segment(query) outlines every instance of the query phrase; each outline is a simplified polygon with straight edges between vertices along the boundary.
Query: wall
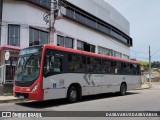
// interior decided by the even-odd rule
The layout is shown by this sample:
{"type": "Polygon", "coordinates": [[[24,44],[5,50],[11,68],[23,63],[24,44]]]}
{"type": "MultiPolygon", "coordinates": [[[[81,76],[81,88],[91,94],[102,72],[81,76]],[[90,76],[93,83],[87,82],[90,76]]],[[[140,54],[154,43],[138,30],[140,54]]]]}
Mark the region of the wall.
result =
{"type": "Polygon", "coordinates": [[[106,36],[106,35],[100,33],[88,28],[83,26],[79,24],[66,19],[63,19],[56,21],[56,23],[55,27],[57,31],[61,31],[62,33],[66,33],[61,35],[65,36],[69,36],[73,38],[79,39],[80,40],[85,41],[89,43],[94,45],[103,47],[107,48],[120,52],[129,56],[130,56],[130,47],[128,47],[122,43],[121,43],[114,39],[106,36]]]}
{"type": "MultiPolygon", "coordinates": [[[[0,0],[0,39],[1,37],[1,27],[2,15],[3,4],[3,0],[0,0]]],[[[0,40],[0,46],[1,44],[1,38],[0,40]]]]}
{"type": "Polygon", "coordinates": [[[43,18],[43,14],[44,14],[46,10],[42,8],[36,6],[26,2],[22,1],[5,0],[4,3],[3,7],[2,28],[2,35],[4,36],[1,36],[2,41],[2,45],[6,45],[7,44],[8,24],[16,24],[21,25],[20,36],[20,41],[21,39],[20,46],[24,48],[29,46],[29,26],[32,26],[36,28],[44,29],[48,28],[48,27],[44,21],[43,18]]]}

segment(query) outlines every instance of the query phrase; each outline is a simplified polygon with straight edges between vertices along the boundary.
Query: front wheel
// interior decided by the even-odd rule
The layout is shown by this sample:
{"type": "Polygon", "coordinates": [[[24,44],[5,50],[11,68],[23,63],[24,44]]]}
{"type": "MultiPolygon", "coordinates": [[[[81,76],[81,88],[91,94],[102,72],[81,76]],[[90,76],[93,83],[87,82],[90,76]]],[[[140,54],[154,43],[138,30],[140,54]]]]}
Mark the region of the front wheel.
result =
{"type": "Polygon", "coordinates": [[[121,84],[120,89],[120,95],[122,96],[126,95],[126,93],[127,89],[126,84],[121,84]]]}
{"type": "Polygon", "coordinates": [[[68,102],[73,103],[77,101],[78,97],[78,93],[75,87],[73,86],[71,87],[70,87],[67,94],[67,98],[68,102]]]}

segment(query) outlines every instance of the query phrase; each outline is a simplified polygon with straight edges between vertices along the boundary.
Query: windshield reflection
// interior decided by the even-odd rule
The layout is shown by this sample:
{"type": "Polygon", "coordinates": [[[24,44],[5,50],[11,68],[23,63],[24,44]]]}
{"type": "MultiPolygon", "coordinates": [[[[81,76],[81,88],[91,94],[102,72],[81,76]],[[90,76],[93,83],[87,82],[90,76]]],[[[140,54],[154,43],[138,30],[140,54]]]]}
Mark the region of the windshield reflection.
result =
{"type": "Polygon", "coordinates": [[[33,81],[39,76],[40,68],[40,62],[41,56],[39,55],[30,54],[32,55],[22,56],[20,57],[18,61],[17,69],[16,74],[16,81],[23,81],[21,82],[29,81],[33,81]]]}

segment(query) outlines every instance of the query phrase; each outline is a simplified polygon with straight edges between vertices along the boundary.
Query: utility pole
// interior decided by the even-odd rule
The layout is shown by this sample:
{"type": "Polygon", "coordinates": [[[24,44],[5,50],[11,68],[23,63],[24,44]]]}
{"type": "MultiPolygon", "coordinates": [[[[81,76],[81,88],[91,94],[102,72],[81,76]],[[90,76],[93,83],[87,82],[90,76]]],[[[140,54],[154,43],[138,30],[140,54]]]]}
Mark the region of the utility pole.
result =
{"type": "Polygon", "coordinates": [[[58,17],[61,15],[60,7],[61,5],[59,2],[59,0],[51,0],[51,6],[50,11],[45,13],[43,17],[44,17],[44,21],[47,22],[45,23],[49,25],[50,39],[50,44],[54,44],[54,35],[55,29],[54,24],[55,26],[55,21],[57,18],[58,17]]]}
{"type": "Polygon", "coordinates": [[[149,48],[149,83],[150,89],[152,85],[151,84],[151,54],[150,45],[149,48]]]}
{"type": "Polygon", "coordinates": [[[54,5],[55,0],[51,0],[51,5],[50,18],[49,28],[50,30],[50,44],[53,44],[54,42],[54,30],[55,32],[54,27],[54,22],[55,20],[54,15],[55,5],[54,7],[55,3],[54,5]]]}

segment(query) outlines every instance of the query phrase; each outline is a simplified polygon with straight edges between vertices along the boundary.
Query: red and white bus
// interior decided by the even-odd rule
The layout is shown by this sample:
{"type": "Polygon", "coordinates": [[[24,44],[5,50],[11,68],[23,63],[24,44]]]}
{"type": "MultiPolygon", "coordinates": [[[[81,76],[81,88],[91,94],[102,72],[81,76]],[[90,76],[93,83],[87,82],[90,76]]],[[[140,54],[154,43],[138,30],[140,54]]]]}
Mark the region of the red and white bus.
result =
{"type": "Polygon", "coordinates": [[[14,83],[14,87],[13,89],[15,97],[24,98],[31,100],[45,100],[65,98],[70,102],[75,102],[83,96],[91,95],[100,94],[111,92],[118,92],[122,95],[125,95],[127,90],[131,90],[140,87],[141,83],[140,72],[140,66],[139,62],[103,55],[72,49],[58,46],[50,45],[39,46],[31,47],[24,49],[20,51],[14,83]]]}

